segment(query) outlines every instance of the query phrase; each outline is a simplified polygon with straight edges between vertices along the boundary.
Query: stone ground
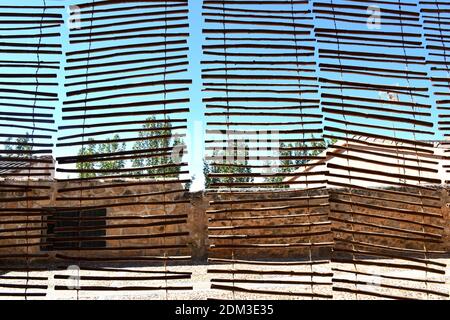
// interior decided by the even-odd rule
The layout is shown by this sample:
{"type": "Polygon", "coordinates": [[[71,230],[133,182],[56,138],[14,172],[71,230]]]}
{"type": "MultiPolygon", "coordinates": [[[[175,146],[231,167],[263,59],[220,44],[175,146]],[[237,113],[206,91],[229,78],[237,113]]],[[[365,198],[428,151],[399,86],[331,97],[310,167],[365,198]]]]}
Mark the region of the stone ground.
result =
{"type": "MultiPolygon", "coordinates": [[[[193,273],[191,279],[172,280],[168,281],[168,286],[193,286],[193,290],[172,291],[158,290],[148,290],[148,287],[155,287],[166,286],[166,281],[157,280],[137,280],[129,277],[156,276],[164,274],[164,267],[150,267],[122,266],[124,271],[97,271],[81,270],[80,276],[127,277],[126,281],[108,278],[101,280],[81,280],[81,286],[98,286],[105,287],[110,290],[103,291],[71,290],[67,287],[74,284],[74,279],[57,279],[54,275],[76,275],[76,271],[56,270],[29,273],[31,277],[42,276],[47,280],[29,280],[27,285],[49,284],[45,297],[31,297],[27,299],[87,299],[92,300],[115,299],[135,300],[146,299],[167,299],[171,300],[182,299],[202,300],[207,299],[310,299],[305,297],[280,296],[244,293],[234,293],[210,288],[210,278],[227,278],[226,274],[215,274],[207,273],[207,269],[222,269],[231,268],[231,265],[214,265],[196,264],[194,265],[180,265],[167,267],[167,271],[184,273],[189,272],[193,273]],[[137,287],[135,286],[147,287],[144,291],[114,291],[109,289],[119,287],[137,287]],[[147,273],[137,273],[129,271],[146,271],[147,273]],[[60,287],[64,290],[54,290],[60,287]]],[[[409,290],[405,291],[379,286],[379,284],[385,285],[406,286],[410,288],[435,290],[449,294],[450,290],[450,258],[432,260],[447,264],[445,275],[440,275],[405,269],[358,266],[358,270],[375,276],[360,275],[356,279],[364,283],[357,286],[359,290],[368,290],[379,293],[405,296],[418,299],[450,299],[447,298],[409,290]],[[374,275],[381,273],[385,275],[418,279],[422,278],[445,280],[446,284],[427,284],[416,282],[381,278],[374,275]]],[[[333,299],[381,299],[372,296],[332,291],[331,277],[314,277],[314,282],[323,282],[323,285],[314,285],[313,289],[314,293],[327,294],[333,294],[333,299]]],[[[311,285],[248,284],[236,283],[236,286],[286,292],[311,292],[311,285]]],[[[14,276],[27,276],[22,272],[2,272],[0,276],[0,294],[7,293],[23,293],[25,289],[9,288],[7,284],[25,284],[25,279],[7,279],[14,276]]],[[[266,279],[310,281],[311,276],[273,275],[252,275],[245,279],[266,279]]],[[[333,264],[314,265],[313,272],[331,272],[331,268],[352,270],[353,265],[333,264]]],[[[234,269],[249,269],[265,271],[275,270],[270,266],[252,266],[235,264],[234,269]]],[[[277,266],[276,270],[294,271],[311,271],[311,266],[291,266],[283,267],[277,266]]],[[[340,272],[335,270],[334,274],[336,278],[345,279],[355,279],[353,274],[340,272]]],[[[339,283],[339,287],[355,288],[354,284],[339,283]]],[[[43,288],[28,289],[28,293],[37,292],[42,292],[43,288]]],[[[384,262],[401,263],[394,260],[376,260],[384,262]]],[[[242,279],[241,275],[236,275],[234,279],[242,279]]],[[[11,297],[2,296],[1,299],[10,299],[11,297]]],[[[14,299],[23,299],[22,296],[14,299]]],[[[220,283],[226,285],[230,283],[220,283]]]]}

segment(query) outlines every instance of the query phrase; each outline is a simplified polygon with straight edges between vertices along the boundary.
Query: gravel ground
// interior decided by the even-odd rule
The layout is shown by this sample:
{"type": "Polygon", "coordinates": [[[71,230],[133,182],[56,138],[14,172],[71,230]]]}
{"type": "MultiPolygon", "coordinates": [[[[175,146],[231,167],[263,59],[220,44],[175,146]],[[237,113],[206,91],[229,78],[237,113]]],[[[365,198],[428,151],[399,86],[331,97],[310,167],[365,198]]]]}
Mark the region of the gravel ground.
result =
{"type": "MultiPolygon", "coordinates": [[[[49,280],[29,280],[28,285],[44,284],[48,282],[49,286],[45,297],[32,297],[28,299],[88,299],[92,300],[115,299],[137,300],[144,299],[167,299],[171,300],[184,299],[194,300],[215,299],[309,299],[309,297],[259,294],[224,291],[210,288],[212,278],[230,278],[232,275],[207,273],[207,269],[230,269],[231,265],[213,265],[197,264],[172,266],[167,267],[168,271],[181,273],[192,272],[192,278],[166,281],[168,286],[193,286],[193,290],[172,291],[160,290],[126,291],[103,291],[69,290],[68,286],[75,284],[71,279],[55,279],[55,275],[76,275],[75,271],[56,270],[41,272],[31,272],[29,276],[43,276],[49,280]],[[54,290],[60,287],[64,290],[54,290]]],[[[409,290],[401,290],[383,287],[392,285],[418,289],[433,290],[449,294],[450,288],[450,258],[432,260],[447,264],[445,276],[406,269],[358,266],[358,271],[373,275],[358,275],[357,280],[353,273],[334,271],[334,278],[363,281],[357,286],[357,290],[366,290],[383,294],[404,296],[419,299],[450,299],[445,297],[409,290]],[[418,279],[426,279],[445,280],[446,284],[421,283],[409,281],[380,278],[377,274],[418,279]]],[[[333,299],[381,299],[376,297],[366,295],[332,291],[331,276],[321,277],[314,276],[313,282],[323,282],[322,285],[299,284],[295,285],[236,283],[236,286],[252,289],[303,293],[313,292],[317,294],[333,295],[333,299]]],[[[81,276],[123,277],[148,276],[164,275],[164,267],[133,267],[127,266],[125,271],[106,272],[82,270],[81,276]],[[142,273],[130,272],[131,270],[148,272],[142,273]]],[[[108,288],[136,286],[151,287],[159,287],[167,285],[165,280],[122,280],[108,279],[106,280],[81,280],[81,286],[100,286],[108,288]]],[[[234,269],[248,269],[264,271],[279,270],[301,272],[311,272],[311,266],[254,266],[235,264],[234,269]]],[[[286,280],[311,281],[311,276],[291,275],[247,275],[244,279],[286,280]]],[[[322,273],[329,273],[333,269],[340,269],[353,270],[353,265],[332,264],[314,265],[312,271],[322,273]]],[[[8,288],[2,287],[3,284],[24,284],[26,280],[19,280],[2,278],[0,288],[0,293],[10,292],[23,293],[24,289],[8,288]]],[[[0,275],[4,277],[27,275],[22,272],[11,272],[0,275]]],[[[356,289],[355,284],[339,283],[334,286],[356,289]]],[[[41,288],[27,290],[30,292],[44,292],[41,288]]],[[[235,275],[235,279],[243,279],[243,275],[235,275]]],[[[400,262],[393,260],[376,260],[386,262],[400,262]]],[[[224,286],[232,283],[219,283],[224,286]]]]}

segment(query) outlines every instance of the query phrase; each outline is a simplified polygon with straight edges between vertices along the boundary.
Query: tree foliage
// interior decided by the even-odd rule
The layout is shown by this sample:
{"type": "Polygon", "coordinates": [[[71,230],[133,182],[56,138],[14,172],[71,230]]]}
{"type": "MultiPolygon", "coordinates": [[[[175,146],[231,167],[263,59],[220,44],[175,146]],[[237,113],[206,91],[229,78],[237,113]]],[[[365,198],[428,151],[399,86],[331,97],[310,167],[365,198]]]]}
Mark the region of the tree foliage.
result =
{"type": "MultiPolygon", "coordinates": [[[[78,156],[90,156],[96,154],[96,144],[89,144],[86,146],[81,147],[79,151],[78,152],[78,156]]],[[[96,170],[96,163],[94,162],[83,162],[81,161],[76,163],[76,169],[80,171],[96,170]]],[[[94,172],[80,172],[79,175],[80,178],[90,178],[95,177],[98,175],[94,172]]],[[[92,137],[87,141],[93,141],[92,137]]]]}
{"type": "Polygon", "coordinates": [[[133,150],[142,151],[141,157],[132,160],[132,168],[143,168],[143,170],[133,172],[137,175],[150,175],[155,176],[167,174],[168,177],[177,176],[180,170],[180,167],[175,165],[182,156],[183,142],[179,137],[174,137],[172,130],[172,126],[170,122],[165,123],[156,121],[154,116],[148,118],[138,135],[141,140],[135,142],[133,146],[133,150]]]}
{"type": "MultiPolygon", "coordinates": [[[[313,142],[309,145],[301,142],[289,143],[285,143],[281,142],[279,148],[279,153],[280,157],[279,166],[278,170],[275,171],[278,173],[289,173],[297,170],[300,166],[304,165],[310,161],[309,157],[313,157],[319,154],[330,145],[334,144],[338,140],[333,139],[331,140],[325,140],[318,142],[313,142]]],[[[281,175],[281,176],[266,177],[265,182],[273,182],[275,183],[283,181],[285,177],[281,175]]]]}
{"type": "MultiPolygon", "coordinates": [[[[120,138],[120,136],[116,134],[112,139],[106,139],[109,141],[98,145],[98,153],[103,154],[116,154],[114,153],[122,152],[126,150],[126,144],[117,142],[120,138]]],[[[121,169],[125,167],[125,161],[121,159],[116,159],[118,160],[100,161],[98,165],[100,170],[104,170],[104,172],[99,172],[99,176],[105,176],[113,174],[117,170],[121,169]]]]}
{"type": "MultiPolygon", "coordinates": [[[[178,166],[162,167],[160,166],[175,164],[176,160],[174,156],[182,157],[183,142],[181,139],[174,137],[172,133],[171,124],[157,121],[155,117],[149,117],[138,133],[139,140],[134,143],[132,147],[133,151],[143,151],[132,155],[137,157],[131,160],[131,167],[143,170],[136,170],[131,173],[137,177],[148,176],[157,176],[166,173],[177,175],[180,170],[178,166]]],[[[114,174],[127,166],[127,161],[120,159],[111,159],[106,161],[79,162],[75,165],[77,169],[91,172],[83,172],[78,175],[82,178],[90,178],[100,176],[109,176],[114,174]],[[93,170],[97,170],[97,172],[92,172],[93,170]]],[[[78,156],[84,156],[102,154],[112,154],[108,158],[112,157],[116,154],[121,152],[126,151],[126,144],[118,142],[121,137],[117,134],[111,139],[108,138],[106,142],[99,144],[92,143],[92,139],[88,139],[89,144],[79,149],[78,156]]]]}
{"type": "Polygon", "coordinates": [[[253,177],[244,176],[242,177],[228,177],[222,178],[216,177],[212,177],[210,173],[237,174],[250,174],[252,171],[249,165],[248,159],[249,153],[247,144],[234,141],[232,145],[225,150],[214,150],[212,156],[214,160],[211,165],[204,160],[203,171],[205,178],[205,189],[210,188],[212,184],[219,183],[248,183],[253,182],[253,177]]]}
{"type": "Polygon", "coordinates": [[[12,157],[26,157],[29,155],[26,151],[32,150],[31,139],[28,132],[27,132],[24,137],[19,137],[14,140],[11,137],[6,140],[5,149],[6,150],[11,152],[9,155],[12,157]]]}
{"type": "MultiPolygon", "coordinates": [[[[113,160],[102,161],[76,162],[76,169],[88,172],[79,172],[80,178],[92,178],[98,176],[105,176],[114,175],[115,171],[125,167],[125,161],[120,159],[113,160]],[[99,170],[96,172],[92,170],[99,170]]],[[[78,153],[78,156],[87,156],[105,154],[112,154],[126,150],[126,144],[115,141],[120,139],[120,136],[116,134],[112,139],[108,138],[106,142],[99,144],[92,143],[93,139],[91,137],[85,147],[81,147],[78,153]]]]}

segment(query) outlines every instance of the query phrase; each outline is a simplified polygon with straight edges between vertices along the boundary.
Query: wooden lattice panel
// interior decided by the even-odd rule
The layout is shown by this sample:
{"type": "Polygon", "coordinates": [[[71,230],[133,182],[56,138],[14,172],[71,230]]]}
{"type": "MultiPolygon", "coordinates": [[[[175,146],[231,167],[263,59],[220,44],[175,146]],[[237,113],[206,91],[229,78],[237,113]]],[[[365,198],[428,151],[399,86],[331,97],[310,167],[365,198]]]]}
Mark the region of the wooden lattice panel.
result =
{"type": "MultiPolygon", "coordinates": [[[[209,205],[207,209],[211,298],[224,299],[409,298],[440,299],[449,297],[445,276],[446,264],[436,259],[449,252],[442,249],[446,227],[444,194],[438,186],[446,182],[448,142],[435,140],[448,135],[448,40],[450,4],[444,1],[288,0],[203,0],[204,33],[202,72],[207,127],[205,167],[209,205]]],[[[190,263],[193,243],[189,228],[188,164],[183,161],[191,80],[188,71],[188,25],[188,2],[184,0],[146,1],[78,0],[54,6],[47,1],[0,6],[0,65],[3,71],[0,86],[0,298],[24,299],[49,297],[88,298],[100,293],[110,297],[171,298],[175,292],[192,290],[190,271],[171,270],[172,263],[190,263]],[[58,147],[57,170],[52,157],[53,147],[58,147]],[[68,39],[61,26],[67,21],[68,39]],[[61,110],[62,124],[55,127],[61,110]],[[65,98],[57,93],[64,86],[65,98]]]]}
{"type": "Polygon", "coordinates": [[[207,272],[211,274],[211,288],[228,291],[228,295],[221,294],[215,297],[237,298],[293,298],[297,299],[308,298],[332,298],[331,289],[331,271],[328,257],[333,244],[330,229],[331,224],[328,218],[328,194],[322,190],[316,190],[313,195],[306,191],[252,192],[226,192],[212,193],[213,200],[208,211],[208,228],[210,249],[208,254],[210,266],[207,272]]]}
{"type": "MultiPolygon", "coordinates": [[[[313,28],[311,12],[307,1],[262,1],[257,2],[235,1],[203,1],[203,12],[205,20],[203,53],[205,58],[202,71],[204,98],[207,119],[206,160],[211,169],[208,175],[211,179],[210,188],[287,187],[286,177],[302,174],[294,171],[313,158],[324,148],[322,137],[322,116],[319,111],[315,70],[315,46],[311,32],[313,28]]],[[[313,186],[324,183],[324,179],[316,178],[321,173],[309,174],[304,172],[307,182],[292,182],[295,184],[313,186]]]]}
{"type": "MultiPolygon", "coordinates": [[[[76,209],[78,213],[68,218],[55,214],[56,225],[54,231],[58,245],[76,243],[70,249],[58,251],[57,257],[63,266],[74,264],[81,267],[80,291],[96,291],[139,292],[143,295],[156,291],[167,295],[170,290],[192,290],[191,284],[173,282],[173,280],[189,279],[191,274],[171,275],[169,264],[179,261],[184,262],[191,260],[188,246],[187,213],[186,183],[187,163],[182,162],[186,125],[186,115],[189,111],[188,91],[191,80],[187,78],[187,61],[188,14],[187,1],[176,1],[132,1],[102,1],[74,3],[73,18],[79,25],[69,31],[69,46],[66,53],[65,86],[67,91],[57,145],[64,156],[58,157],[58,172],[69,175],[68,179],[58,180],[57,213],[76,209]],[[126,276],[99,269],[95,275],[83,273],[95,263],[105,267],[131,262],[143,266],[158,265],[160,270],[149,276],[145,270],[126,276]],[[108,212],[103,216],[95,216],[95,210],[104,209],[108,212]]],[[[69,276],[63,273],[58,276],[56,290],[69,290],[64,282],[69,276]]]]}
{"type": "Polygon", "coordinates": [[[328,186],[339,188],[330,200],[330,218],[333,223],[334,245],[332,262],[345,265],[336,269],[333,278],[333,291],[353,294],[357,297],[408,298],[411,292],[422,292],[425,299],[431,295],[448,297],[445,287],[429,288],[432,284],[443,284],[442,279],[434,280],[433,275],[445,275],[445,264],[431,261],[430,255],[440,250],[432,250],[436,244],[442,243],[442,215],[440,199],[431,197],[436,202],[429,204],[430,194],[434,189],[429,186],[442,183],[438,171],[439,160],[435,153],[435,144],[429,141],[435,137],[432,118],[429,87],[419,10],[416,2],[376,1],[314,1],[316,23],[315,34],[318,42],[322,111],[324,115],[324,137],[337,140],[327,153],[328,186]],[[396,267],[409,270],[409,276],[393,278],[390,269],[396,267]],[[379,261],[383,259],[399,259],[399,263],[379,261]],[[388,279],[398,279],[397,283],[387,283],[388,279]],[[388,287],[394,294],[384,293],[388,287]],[[370,266],[370,272],[366,271],[363,266],[370,266]],[[420,257],[411,257],[407,254],[415,254],[420,257]]]}
{"type": "MultiPolygon", "coordinates": [[[[438,120],[438,128],[443,137],[447,140],[449,127],[449,98],[450,94],[449,87],[449,68],[448,39],[450,34],[449,24],[449,3],[440,1],[420,1],[420,9],[423,22],[423,31],[426,42],[427,54],[427,64],[430,70],[430,77],[434,94],[434,101],[436,105],[438,120]]],[[[444,140],[442,144],[445,149],[444,154],[445,158],[445,162],[443,166],[446,172],[448,172],[448,143],[444,140]]],[[[449,183],[446,179],[445,184],[449,183]]]]}
{"type": "Polygon", "coordinates": [[[308,1],[205,1],[203,7],[205,44],[203,48],[204,57],[202,75],[207,124],[206,153],[208,188],[221,190],[212,197],[221,198],[210,202],[208,232],[210,244],[209,263],[224,265],[209,268],[208,272],[212,274],[212,288],[227,292],[233,297],[331,298],[329,276],[329,270],[316,271],[315,267],[328,267],[328,261],[313,261],[314,252],[330,245],[330,230],[327,218],[327,193],[320,193],[325,184],[325,165],[320,172],[300,172],[310,159],[319,159],[318,154],[325,148],[322,136],[322,116],[319,112],[314,41],[312,37],[313,22],[308,1]],[[272,191],[265,192],[263,188],[285,189],[291,185],[305,190],[297,197],[287,190],[271,195],[272,191]],[[237,188],[248,189],[244,192],[232,191],[237,188]],[[297,181],[288,178],[302,176],[297,181]],[[260,256],[264,256],[269,260],[261,261],[260,256]],[[282,260],[289,257],[293,260],[288,262],[282,260]]]}
{"type": "Polygon", "coordinates": [[[63,6],[21,5],[0,6],[0,34],[1,41],[0,48],[2,73],[0,87],[1,96],[0,111],[0,135],[1,139],[0,156],[0,195],[1,199],[0,218],[1,231],[0,236],[0,263],[4,273],[0,277],[0,297],[5,298],[13,298],[24,299],[45,297],[49,280],[45,276],[35,274],[43,268],[30,263],[34,260],[47,258],[49,254],[40,251],[42,226],[40,221],[47,213],[38,205],[47,203],[50,199],[51,186],[48,182],[54,174],[54,166],[52,158],[52,137],[55,131],[54,116],[58,100],[58,83],[57,76],[60,66],[62,47],[60,41],[63,6]]]}

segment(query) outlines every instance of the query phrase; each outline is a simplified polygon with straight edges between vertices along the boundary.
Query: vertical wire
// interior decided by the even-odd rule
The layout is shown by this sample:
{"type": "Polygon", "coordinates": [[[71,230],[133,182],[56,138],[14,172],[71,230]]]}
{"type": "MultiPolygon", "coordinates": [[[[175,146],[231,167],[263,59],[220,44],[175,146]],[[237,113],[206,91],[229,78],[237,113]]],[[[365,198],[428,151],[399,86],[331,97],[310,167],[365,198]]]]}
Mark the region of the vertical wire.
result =
{"type": "MultiPolygon", "coordinates": [[[[398,7],[399,11],[399,20],[400,30],[402,41],[402,46],[405,59],[405,75],[407,78],[408,87],[410,87],[410,84],[407,71],[408,71],[407,57],[404,45],[404,41],[402,20],[401,5],[400,0],[399,1],[398,7]]],[[[400,158],[399,143],[398,141],[394,141],[396,153],[397,162],[398,166],[399,178],[399,184],[401,184],[402,180],[400,176],[402,171],[402,167],[400,166],[401,162],[400,158]]],[[[392,122],[392,127],[394,138],[395,139],[397,139],[397,131],[395,126],[395,122],[392,122]]],[[[405,166],[403,166],[403,172],[404,176],[406,174],[406,170],[405,166]]],[[[409,90],[411,99],[413,102],[412,94],[411,90],[409,90]]],[[[404,157],[403,159],[403,165],[407,165],[406,164],[406,161],[404,157]]],[[[406,184],[406,179],[403,179],[405,184],[406,184]]],[[[413,107],[413,111],[414,109],[414,105],[413,107]]],[[[413,115],[414,117],[415,119],[415,115],[413,115]]],[[[389,101],[389,96],[388,99],[389,101]]],[[[414,126],[415,128],[415,123],[414,126]]],[[[417,156],[417,151],[416,154],[417,156]]]]}
{"type": "MultiPolygon", "coordinates": [[[[40,68],[40,56],[39,52],[42,40],[43,26],[43,21],[46,10],[46,0],[43,0],[43,5],[44,5],[40,23],[39,26],[39,35],[40,35],[36,51],[37,64],[35,76],[36,83],[32,111],[33,128],[31,134],[31,143],[30,147],[32,152],[34,145],[35,120],[35,109],[36,105],[39,86],[39,79],[38,75],[40,68]]],[[[24,292],[25,296],[25,300],[27,300],[27,295],[29,280],[30,265],[29,256],[29,241],[28,237],[29,215],[29,210],[26,216],[26,226],[25,230],[26,234],[26,260],[27,272],[25,288],[24,292]]],[[[30,162],[28,166],[28,173],[26,193],[27,203],[27,210],[31,209],[30,208],[30,201],[29,196],[30,188],[31,170],[33,153],[29,152],[29,158],[30,162]]]]}
{"type": "MultiPolygon", "coordinates": [[[[306,149],[305,153],[308,150],[305,141],[306,141],[304,123],[301,87],[302,89],[301,78],[301,74],[299,68],[299,57],[297,43],[297,38],[295,22],[294,9],[294,4],[293,0],[290,0],[291,12],[291,18],[293,26],[293,32],[295,51],[295,57],[297,65],[296,68],[298,78],[299,100],[299,109],[301,122],[302,136],[303,140],[302,145],[306,149]]],[[[310,202],[310,197],[308,181],[308,176],[306,173],[305,178],[305,183],[307,202],[307,220],[309,225],[308,227],[308,231],[311,231],[310,202]]],[[[308,245],[309,243],[308,252],[308,256],[310,263],[311,261],[310,268],[311,276],[310,274],[311,286],[311,293],[314,294],[313,277],[312,251],[312,245],[311,238],[312,237],[308,236],[308,245]]]]}
{"type": "MultiPolygon", "coordinates": [[[[419,185],[417,189],[419,193],[420,203],[421,203],[420,208],[422,215],[421,214],[422,220],[422,224],[421,228],[423,233],[425,233],[425,228],[423,224],[425,223],[425,214],[424,209],[423,196],[421,188],[421,172],[420,167],[421,163],[417,151],[415,153],[417,159],[418,173],[418,179],[419,177],[418,183],[419,185]]],[[[405,65],[406,71],[408,71],[408,63],[406,50],[404,40],[402,19],[401,8],[401,4],[400,0],[398,0],[399,17],[400,21],[400,26],[402,41],[402,46],[403,52],[405,59],[405,65]]],[[[423,240],[423,246],[425,262],[426,269],[425,272],[425,279],[428,279],[428,261],[427,263],[428,258],[426,242],[423,240]]],[[[408,85],[410,98],[412,103],[412,108],[414,112],[415,110],[414,103],[415,105],[415,100],[412,94],[411,86],[409,77],[407,72],[405,74],[408,85]]],[[[425,281],[427,292],[427,299],[429,299],[428,282],[429,281],[425,281]]],[[[413,132],[413,140],[417,142],[415,131],[413,132]]],[[[416,123],[413,123],[414,130],[416,129],[416,123]]],[[[415,113],[413,113],[413,118],[416,119],[415,113]]],[[[406,184],[406,178],[405,181],[406,184]]]]}
{"type": "MultiPolygon", "coordinates": [[[[90,52],[92,44],[92,32],[93,20],[95,9],[95,0],[91,1],[92,8],[90,21],[89,38],[87,56],[86,63],[85,90],[86,90],[84,102],[83,124],[82,129],[82,139],[81,150],[84,150],[84,143],[85,129],[87,110],[88,85],[89,70],[90,58],[90,52]]],[[[82,205],[83,197],[83,183],[84,179],[80,179],[80,192],[79,211],[77,215],[78,219],[78,230],[80,230],[80,225],[81,215],[83,207],[82,205]]],[[[77,245],[78,249],[78,255],[77,260],[78,266],[78,270],[80,270],[80,266],[81,262],[80,260],[81,250],[81,241],[78,241],[77,245]]],[[[79,300],[79,285],[76,286],[77,296],[77,300],[79,300]]],[[[80,276],[80,274],[77,275],[80,276]]]]}
{"type": "MultiPolygon", "coordinates": [[[[442,31],[441,24],[440,9],[438,0],[435,0],[436,7],[437,9],[438,21],[439,35],[440,33],[441,42],[443,50],[443,56],[445,65],[446,73],[447,71],[447,76],[450,76],[449,71],[449,65],[447,59],[447,50],[444,41],[444,37],[442,31]]],[[[448,193],[447,189],[446,192],[448,193]]],[[[448,172],[448,170],[445,171],[448,172]]]]}
{"type": "MultiPolygon", "coordinates": [[[[168,256],[166,246],[166,226],[167,218],[166,195],[166,165],[163,168],[163,202],[164,220],[163,231],[164,235],[163,237],[164,257],[163,262],[164,266],[165,282],[165,299],[168,300],[168,290],[167,267],[167,258],[168,256]]],[[[167,60],[167,6],[167,0],[165,0],[164,5],[165,5],[164,10],[164,24],[165,28],[164,41],[164,61],[163,84],[164,91],[163,96],[164,120],[163,128],[164,126],[163,136],[167,130],[168,124],[167,122],[166,105],[167,94],[166,89],[166,82],[167,60]]],[[[169,142],[168,148],[170,144],[170,137],[169,142]]]]}
{"type": "Polygon", "coordinates": [[[437,8],[438,22],[440,36],[444,54],[443,55],[447,75],[449,75],[449,71],[447,59],[447,47],[445,46],[443,32],[442,34],[441,24],[440,9],[438,0],[435,0],[436,8],[437,8]]]}
{"type": "MultiPolygon", "coordinates": [[[[354,218],[353,211],[354,213],[353,204],[353,191],[351,177],[349,154],[349,150],[348,147],[349,143],[348,130],[348,125],[345,113],[344,112],[344,95],[342,86],[342,82],[340,83],[341,101],[342,105],[341,109],[343,112],[343,117],[345,121],[345,127],[346,131],[345,135],[346,143],[347,163],[348,171],[348,178],[350,186],[349,194],[350,200],[350,218],[351,224],[352,251],[353,267],[354,265],[356,281],[358,278],[358,269],[355,260],[355,247],[354,243],[355,239],[354,234],[354,218]]],[[[334,8],[333,4],[333,0],[331,0],[331,6],[333,14],[333,21],[335,30],[337,45],[337,51],[339,64],[340,76],[341,82],[343,79],[343,73],[342,64],[340,56],[340,45],[338,33],[337,28],[336,17],[334,8]]],[[[355,297],[358,301],[358,294],[359,293],[355,292],[355,297]]],[[[355,285],[356,290],[358,289],[358,285],[356,282],[355,285]]]]}
{"type": "MultiPolygon", "coordinates": [[[[226,147],[228,151],[225,152],[225,162],[228,158],[227,152],[229,152],[230,142],[230,116],[229,114],[230,110],[229,103],[228,80],[228,64],[227,60],[226,37],[226,31],[225,12],[226,10],[225,5],[225,1],[222,1],[222,18],[223,35],[224,53],[225,75],[225,90],[227,110],[226,123],[226,140],[228,145],[226,147]]],[[[234,271],[235,267],[234,259],[235,261],[234,242],[234,237],[233,205],[233,201],[231,201],[230,206],[231,217],[230,218],[232,234],[231,243],[231,249],[232,271],[233,269],[232,276],[233,284],[232,289],[232,293],[233,301],[235,298],[235,281],[235,275],[234,271]]],[[[235,153],[237,157],[237,152],[238,144],[235,145],[233,140],[232,144],[233,152],[233,160],[235,156],[235,153]]],[[[229,187],[230,197],[232,194],[232,182],[234,178],[230,176],[229,187]]],[[[246,156],[244,151],[244,157],[246,156]]]]}

